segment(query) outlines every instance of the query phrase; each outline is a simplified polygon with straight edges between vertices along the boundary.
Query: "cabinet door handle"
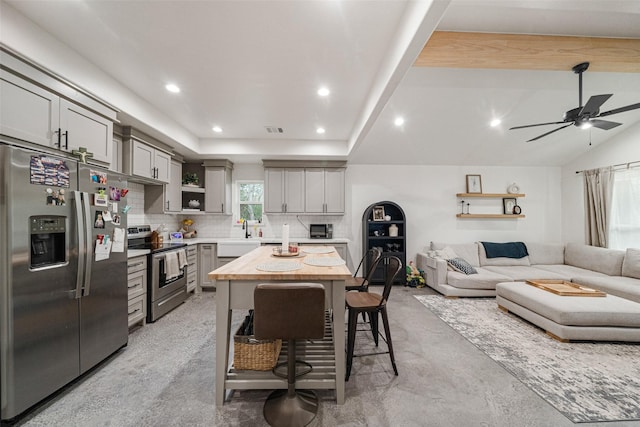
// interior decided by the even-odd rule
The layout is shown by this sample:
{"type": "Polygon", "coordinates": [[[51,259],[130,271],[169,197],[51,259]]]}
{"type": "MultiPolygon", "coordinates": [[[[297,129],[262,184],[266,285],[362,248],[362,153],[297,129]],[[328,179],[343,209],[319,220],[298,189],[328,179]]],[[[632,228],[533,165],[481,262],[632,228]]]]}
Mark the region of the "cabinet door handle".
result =
{"type": "Polygon", "coordinates": [[[64,132],[65,138],[65,149],[69,150],[68,149],[68,142],[69,136],[68,138],[69,131],[65,131],[67,132],[64,132]]]}
{"type": "Polygon", "coordinates": [[[143,262],[139,262],[132,264],[128,265],[128,267],[133,267],[137,266],[142,265],[145,263],[143,262]]]}
{"type": "Polygon", "coordinates": [[[60,148],[61,148],[61,136],[62,136],[61,132],[61,128],[58,128],[58,130],[53,132],[57,134],[57,147],[60,148]]]}
{"type": "Polygon", "coordinates": [[[168,201],[166,202],[167,208],[165,209],[170,210],[170,201],[168,201]]]}
{"type": "Polygon", "coordinates": [[[222,203],[221,206],[221,212],[224,212],[224,203],[222,203]]]}

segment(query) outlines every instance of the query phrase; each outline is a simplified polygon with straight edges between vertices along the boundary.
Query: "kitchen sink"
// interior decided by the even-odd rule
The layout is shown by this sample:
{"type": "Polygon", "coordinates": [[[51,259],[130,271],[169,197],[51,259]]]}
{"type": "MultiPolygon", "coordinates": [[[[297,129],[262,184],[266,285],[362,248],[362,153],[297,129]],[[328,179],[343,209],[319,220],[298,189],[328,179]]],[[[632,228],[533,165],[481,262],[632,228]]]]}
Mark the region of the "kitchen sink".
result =
{"type": "Polygon", "coordinates": [[[239,257],[261,246],[260,240],[246,239],[242,240],[238,239],[236,240],[219,240],[217,244],[217,257],[239,257]]]}

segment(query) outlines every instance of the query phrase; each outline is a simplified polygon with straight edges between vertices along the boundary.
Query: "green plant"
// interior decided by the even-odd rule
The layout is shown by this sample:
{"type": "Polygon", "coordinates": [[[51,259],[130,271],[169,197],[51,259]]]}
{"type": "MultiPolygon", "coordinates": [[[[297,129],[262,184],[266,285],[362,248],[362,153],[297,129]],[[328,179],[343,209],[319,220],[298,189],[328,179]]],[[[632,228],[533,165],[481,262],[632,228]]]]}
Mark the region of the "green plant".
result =
{"type": "Polygon", "coordinates": [[[199,181],[198,177],[196,173],[185,173],[183,177],[183,185],[187,185],[192,184],[198,185],[199,181]]]}

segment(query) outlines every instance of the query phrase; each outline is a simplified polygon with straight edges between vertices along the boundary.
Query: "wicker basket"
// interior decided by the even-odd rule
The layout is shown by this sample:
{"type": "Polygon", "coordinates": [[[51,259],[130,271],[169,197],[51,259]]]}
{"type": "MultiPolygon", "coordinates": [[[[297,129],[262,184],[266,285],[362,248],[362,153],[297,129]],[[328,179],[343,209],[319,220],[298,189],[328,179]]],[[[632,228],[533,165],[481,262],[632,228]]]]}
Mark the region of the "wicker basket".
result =
{"type": "Polygon", "coordinates": [[[240,370],[251,370],[266,371],[270,370],[276,365],[282,345],[282,340],[257,340],[254,335],[242,335],[244,328],[244,323],[238,330],[234,336],[234,351],[233,364],[235,369],[240,370]]]}

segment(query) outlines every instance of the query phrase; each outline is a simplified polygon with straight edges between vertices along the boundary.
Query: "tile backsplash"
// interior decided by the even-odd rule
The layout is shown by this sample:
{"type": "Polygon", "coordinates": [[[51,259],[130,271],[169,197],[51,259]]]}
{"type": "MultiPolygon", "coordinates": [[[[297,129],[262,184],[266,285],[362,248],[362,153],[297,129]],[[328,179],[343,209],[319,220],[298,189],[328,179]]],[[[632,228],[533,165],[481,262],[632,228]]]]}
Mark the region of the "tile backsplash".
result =
{"type": "MultiPolygon", "coordinates": [[[[137,183],[128,183],[129,192],[126,198],[126,204],[132,206],[128,214],[127,225],[134,225],[150,224],[153,230],[163,224],[171,230],[180,230],[182,219],[189,218],[193,220],[194,224],[191,228],[197,230],[199,237],[244,237],[244,231],[240,226],[236,226],[234,217],[230,215],[206,214],[189,215],[185,214],[144,214],[144,185],[137,183]]],[[[309,236],[308,227],[310,223],[332,223],[334,227],[333,235],[337,238],[349,238],[350,228],[346,216],[338,215],[326,216],[316,215],[265,215],[261,224],[256,224],[255,233],[252,225],[250,230],[257,238],[257,230],[262,229],[264,237],[277,238],[282,236],[282,224],[288,224],[291,238],[305,238],[309,236]]]]}

